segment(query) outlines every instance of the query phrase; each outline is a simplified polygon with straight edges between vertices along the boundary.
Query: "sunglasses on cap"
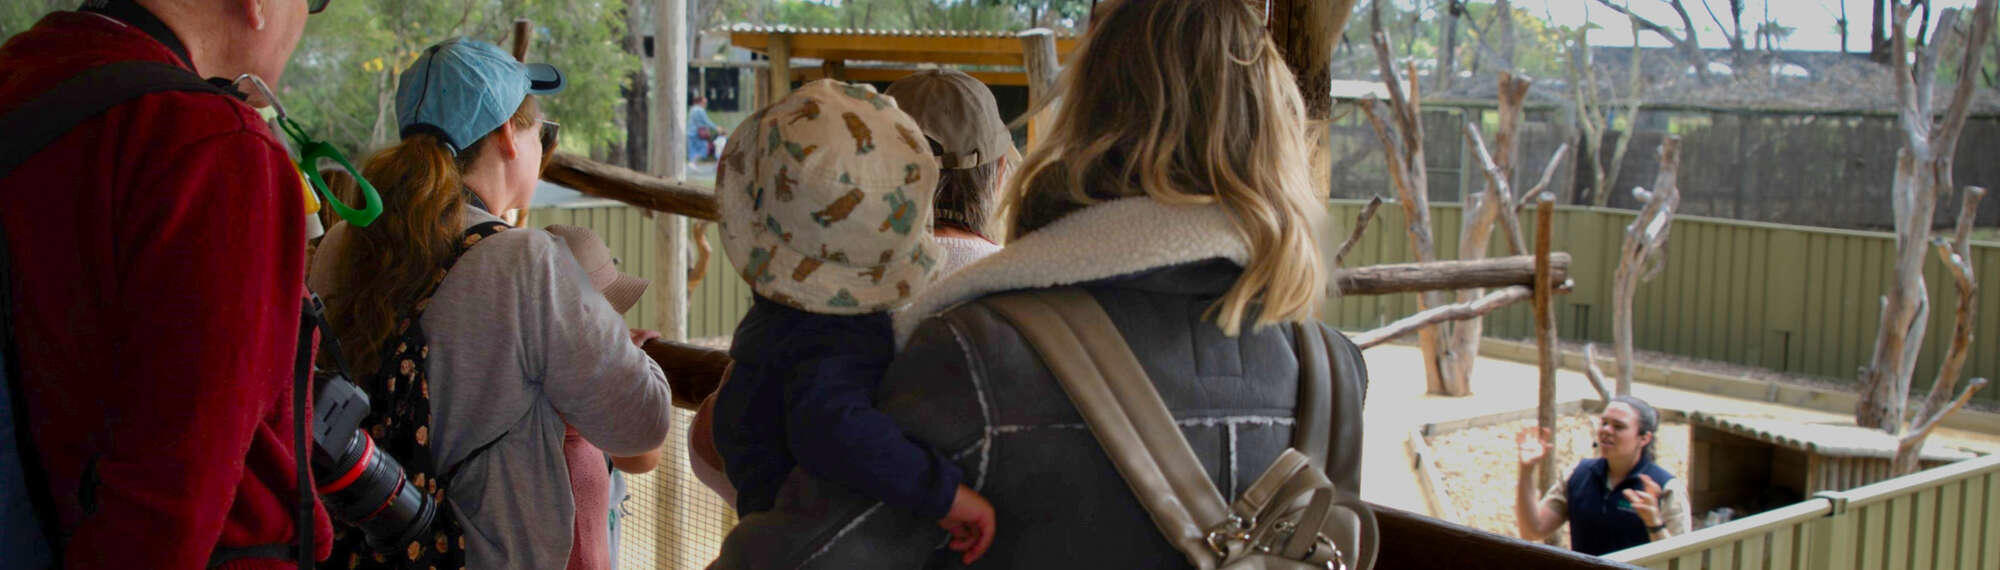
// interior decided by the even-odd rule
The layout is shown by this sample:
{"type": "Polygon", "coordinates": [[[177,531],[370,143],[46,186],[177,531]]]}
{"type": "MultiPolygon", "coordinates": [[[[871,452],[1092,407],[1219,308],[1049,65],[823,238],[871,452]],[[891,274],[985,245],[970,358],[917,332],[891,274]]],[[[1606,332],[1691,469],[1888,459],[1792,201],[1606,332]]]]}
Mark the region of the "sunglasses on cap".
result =
{"type": "Polygon", "coordinates": [[[330,3],[331,0],[307,0],[309,14],[318,14],[325,10],[330,3]]]}

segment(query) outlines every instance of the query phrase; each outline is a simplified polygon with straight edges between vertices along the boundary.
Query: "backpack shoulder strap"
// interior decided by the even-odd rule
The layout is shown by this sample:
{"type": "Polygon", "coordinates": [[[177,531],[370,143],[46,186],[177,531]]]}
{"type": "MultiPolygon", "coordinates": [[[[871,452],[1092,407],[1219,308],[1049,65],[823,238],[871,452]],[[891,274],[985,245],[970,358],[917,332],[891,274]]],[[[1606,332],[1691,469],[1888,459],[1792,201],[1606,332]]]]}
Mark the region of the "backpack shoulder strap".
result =
{"type": "Polygon", "coordinates": [[[0,487],[0,500],[15,504],[28,504],[30,509],[8,508],[0,522],[0,550],[29,566],[56,565],[60,552],[50,541],[59,536],[53,501],[33,439],[32,422],[25,410],[20,370],[19,353],[15,345],[12,317],[12,272],[4,226],[0,226],[0,423],[0,461],[0,487]]]}
{"type": "Polygon", "coordinates": [[[1208,530],[1232,521],[1229,507],[1211,480],[1123,336],[1097,302],[1080,288],[1064,288],[989,297],[980,301],[1012,323],[1053,372],[1103,448],[1163,536],[1199,568],[1213,567],[1217,555],[1208,548],[1208,530]]]}
{"type": "Polygon", "coordinates": [[[7,137],[0,137],[0,178],[4,178],[35,154],[83,122],[121,104],[147,94],[172,91],[188,91],[227,94],[222,88],[206,81],[189,70],[161,62],[132,60],[111,63],[86,70],[58,84],[53,88],[0,117],[0,132],[10,133],[7,137]]]}
{"type": "Polygon", "coordinates": [[[1364,400],[1366,387],[1365,371],[1358,357],[1358,350],[1351,342],[1316,322],[1293,323],[1293,342],[1299,365],[1300,377],[1298,417],[1293,439],[1293,447],[1307,453],[1338,487],[1359,493],[1364,400]]]}

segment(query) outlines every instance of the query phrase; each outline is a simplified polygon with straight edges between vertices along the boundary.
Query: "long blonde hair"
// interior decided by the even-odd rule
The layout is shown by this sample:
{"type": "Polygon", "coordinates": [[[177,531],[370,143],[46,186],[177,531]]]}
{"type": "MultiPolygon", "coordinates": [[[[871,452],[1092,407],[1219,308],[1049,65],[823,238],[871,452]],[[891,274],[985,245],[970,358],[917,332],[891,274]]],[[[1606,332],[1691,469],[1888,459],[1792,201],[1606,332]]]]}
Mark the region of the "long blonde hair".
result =
{"type": "MultiPolygon", "coordinates": [[[[329,323],[338,336],[345,363],[353,368],[347,372],[364,378],[377,372],[386,341],[397,333],[397,321],[408,311],[461,241],[464,208],[468,202],[462,174],[486,148],[490,133],[453,156],[435,133],[419,131],[371,155],[364,161],[363,174],[377,189],[383,201],[383,214],[369,227],[348,226],[346,242],[335,261],[332,291],[337,293],[325,299],[329,323]]],[[[528,96],[508,121],[518,129],[534,128],[540,116],[535,97],[528,96]]]]}
{"type": "Polygon", "coordinates": [[[1293,77],[1257,16],[1242,0],[1178,0],[1174,1],[1126,1],[1100,7],[1089,33],[1058,80],[1059,114],[1045,140],[1038,142],[1009,184],[1007,205],[1014,237],[1024,236],[1074,211],[1105,200],[1142,195],[1169,205],[1222,204],[1248,245],[1249,259],[1243,273],[1210,312],[1226,334],[1237,334],[1254,312],[1254,326],[1313,318],[1324,293],[1325,272],[1315,236],[1325,210],[1313,190],[1304,107],[1293,77]]]}

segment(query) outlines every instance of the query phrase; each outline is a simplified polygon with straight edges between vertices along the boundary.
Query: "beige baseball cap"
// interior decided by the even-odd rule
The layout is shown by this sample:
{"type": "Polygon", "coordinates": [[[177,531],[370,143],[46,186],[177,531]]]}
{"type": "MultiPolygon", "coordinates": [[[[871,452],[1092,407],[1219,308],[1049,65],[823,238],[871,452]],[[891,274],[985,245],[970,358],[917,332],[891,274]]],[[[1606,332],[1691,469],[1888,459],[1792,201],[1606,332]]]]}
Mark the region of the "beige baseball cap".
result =
{"type": "Polygon", "coordinates": [[[955,70],[934,69],[920,71],[893,82],[884,93],[896,99],[898,106],[918,123],[926,136],[938,142],[944,149],[938,158],[942,169],[966,169],[985,165],[1015,152],[1011,133],[1002,119],[990,89],[975,78],[955,70]]]}
{"type": "Polygon", "coordinates": [[[633,307],[639,301],[650,284],[649,280],[620,272],[617,267],[618,261],[611,253],[607,245],[592,231],[583,227],[567,225],[549,225],[545,229],[550,233],[562,239],[588,276],[593,287],[606,297],[616,312],[623,314],[633,307]]]}

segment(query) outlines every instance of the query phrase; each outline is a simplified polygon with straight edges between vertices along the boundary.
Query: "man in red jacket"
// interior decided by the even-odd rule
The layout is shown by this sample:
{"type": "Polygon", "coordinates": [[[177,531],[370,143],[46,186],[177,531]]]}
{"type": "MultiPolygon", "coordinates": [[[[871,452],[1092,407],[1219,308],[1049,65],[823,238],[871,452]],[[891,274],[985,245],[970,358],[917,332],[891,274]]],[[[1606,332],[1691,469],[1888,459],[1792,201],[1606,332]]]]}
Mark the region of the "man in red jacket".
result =
{"type": "MultiPolygon", "coordinates": [[[[55,512],[62,558],[74,568],[203,568],[217,553],[241,547],[293,543],[297,539],[292,508],[299,497],[292,434],[291,389],[304,271],[304,207],[299,174],[255,110],[235,98],[206,93],[168,92],[139,97],[83,122],[0,181],[0,213],[11,258],[23,402],[55,512]]],[[[0,115],[86,69],[116,61],[147,60],[182,66],[208,78],[252,73],[275,85],[303,31],[309,0],[92,0],[82,11],[54,13],[0,47],[0,115]]],[[[223,568],[292,568],[282,553],[223,560],[223,568]]],[[[316,507],[311,528],[321,557],[331,537],[325,513],[316,507]]]]}

